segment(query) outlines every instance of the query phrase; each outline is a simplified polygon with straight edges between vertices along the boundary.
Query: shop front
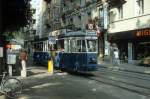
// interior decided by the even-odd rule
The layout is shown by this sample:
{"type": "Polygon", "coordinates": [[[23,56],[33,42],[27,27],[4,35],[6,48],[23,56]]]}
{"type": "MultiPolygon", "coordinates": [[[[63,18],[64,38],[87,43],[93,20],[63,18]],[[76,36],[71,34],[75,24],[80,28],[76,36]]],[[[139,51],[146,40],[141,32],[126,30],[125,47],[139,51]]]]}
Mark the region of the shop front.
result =
{"type": "Polygon", "coordinates": [[[135,52],[135,56],[136,60],[139,60],[139,64],[142,65],[146,65],[150,66],[150,28],[145,29],[137,30],[135,33],[136,40],[137,42],[136,41],[135,52]]]}
{"type": "Polygon", "coordinates": [[[144,28],[146,29],[142,29],[127,31],[116,33],[109,34],[109,42],[112,43],[116,43],[118,47],[120,54],[119,52],[120,60],[122,60],[124,62],[133,63],[131,64],[146,65],[150,65],[150,28],[144,28]]]}

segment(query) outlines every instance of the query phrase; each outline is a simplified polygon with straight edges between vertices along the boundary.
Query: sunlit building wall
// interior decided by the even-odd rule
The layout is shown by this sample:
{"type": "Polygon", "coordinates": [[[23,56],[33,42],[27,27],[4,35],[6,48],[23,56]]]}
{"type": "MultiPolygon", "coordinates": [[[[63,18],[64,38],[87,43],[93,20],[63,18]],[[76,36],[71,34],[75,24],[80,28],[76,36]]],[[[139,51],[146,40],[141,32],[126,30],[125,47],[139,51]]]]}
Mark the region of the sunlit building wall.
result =
{"type": "Polygon", "coordinates": [[[44,30],[46,31],[44,31],[47,35],[44,36],[48,36],[46,37],[51,36],[53,36],[51,35],[56,36],[54,35],[58,33],[55,33],[57,30],[58,32],[61,27],[61,17],[60,19],[61,15],[60,17],[61,9],[61,0],[46,0],[49,2],[46,2],[46,9],[43,15],[44,30]]]}
{"type": "Polygon", "coordinates": [[[93,19],[97,17],[99,17],[99,7],[97,5],[96,0],[74,0],[76,1],[70,0],[62,0],[63,4],[62,2],[62,10],[63,8],[62,15],[62,26],[68,26],[69,29],[72,26],[77,29],[85,30],[85,27],[88,22],[88,19],[91,19],[89,18],[93,19]]]}
{"type": "Polygon", "coordinates": [[[149,24],[150,18],[149,20],[150,14],[149,16],[150,12],[150,8],[149,4],[150,2],[149,0],[126,0],[126,3],[122,5],[121,4],[119,9],[119,7],[117,7],[110,9],[110,25],[109,32],[112,33],[123,31],[131,30],[135,29],[144,28],[150,27],[150,22],[149,24]],[[144,3],[142,4],[141,2],[141,8],[137,3],[138,1],[140,2],[140,1],[144,3]],[[129,24],[128,26],[126,25],[129,24]],[[142,6],[143,4],[143,8],[142,6]]]}
{"type": "MultiPolygon", "coordinates": [[[[108,28],[109,33],[110,41],[114,43],[117,43],[118,46],[120,51],[120,56],[121,60],[127,59],[128,63],[140,64],[140,60],[142,60],[145,58],[150,56],[149,50],[150,50],[150,28],[150,5],[149,7],[150,1],[148,0],[118,0],[124,2],[123,4],[110,6],[109,15],[110,15],[110,19],[109,30],[108,28]]],[[[141,64],[143,64],[142,62],[141,64]]]]}
{"type": "MultiPolygon", "coordinates": [[[[97,55],[101,58],[97,60],[104,60],[104,54],[106,53],[108,55],[108,48],[109,47],[104,45],[108,45],[106,39],[107,41],[107,30],[108,22],[107,6],[103,3],[105,3],[105,0],[62,0],[62,26],[68,31],[80,31],[78,30],[84,31],[88,30],[88,25],[91,21],[93,25],[94,24],[95,24],[99,26],[101,33],[101,37],[100,36],[98,38],[99,51],[99,55],[97,55]],[[105,47],[107,51],[107,52],[105,52],[105,47]],[[102,37],[103,39],[100,40],[100,39],[102,37]]],[[[94,28],[91,30],[95,30],[94,28]]]]}

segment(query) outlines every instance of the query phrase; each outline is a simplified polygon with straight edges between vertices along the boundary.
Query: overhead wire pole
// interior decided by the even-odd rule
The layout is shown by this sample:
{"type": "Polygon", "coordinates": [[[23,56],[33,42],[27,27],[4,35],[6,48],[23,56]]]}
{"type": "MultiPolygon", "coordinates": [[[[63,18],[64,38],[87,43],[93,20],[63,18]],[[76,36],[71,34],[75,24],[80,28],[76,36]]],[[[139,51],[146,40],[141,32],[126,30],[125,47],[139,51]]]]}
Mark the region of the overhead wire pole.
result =
{"type": "MultiPolygon", "coordinates": [[[[104,31],[105,29],[104,38],[104,56],[109,54],[108,51],[109,46],[108,48],[108,42],[107,37],[108,33],[107,29],[108,31],[108,26],[109,22],[108,19],[109,21],[108,17],[109,19],[108,12],[108,1],[104,0],[103,2],[104,14],[103,12],[104,20],[104,31]]],[[[105,60],[105,57],[104,58],[105,60]]]]}

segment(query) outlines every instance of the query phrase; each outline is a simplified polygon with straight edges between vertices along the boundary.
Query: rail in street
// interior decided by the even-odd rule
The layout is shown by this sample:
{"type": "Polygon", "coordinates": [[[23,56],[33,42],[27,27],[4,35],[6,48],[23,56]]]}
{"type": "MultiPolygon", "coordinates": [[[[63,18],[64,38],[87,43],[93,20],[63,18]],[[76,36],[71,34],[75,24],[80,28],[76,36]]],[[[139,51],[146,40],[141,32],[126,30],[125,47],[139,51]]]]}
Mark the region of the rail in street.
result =
{"type": "Polygon", "coordinates": [[[145,74],[133,72],[124,71],[117,69],[100,68],[99,68],[97,72],[92,76],[86,77],[89,79],[96,80],[98,82],[113,86],[118,87],[125,90],[136,93],[146,96],[150,97],[150,84],[149,86],[150,81],[149,74],[145,74]]]}

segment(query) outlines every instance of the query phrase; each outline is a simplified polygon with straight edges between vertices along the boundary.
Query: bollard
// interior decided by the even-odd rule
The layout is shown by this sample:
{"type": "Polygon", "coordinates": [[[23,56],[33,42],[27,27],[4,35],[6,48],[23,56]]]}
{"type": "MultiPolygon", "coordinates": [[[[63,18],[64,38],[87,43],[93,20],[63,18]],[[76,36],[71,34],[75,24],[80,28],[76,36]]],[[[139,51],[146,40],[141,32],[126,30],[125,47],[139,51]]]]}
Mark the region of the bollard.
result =
{"type": "Polygon", "coordinates": [[[48,60],[48,73],[53,74],[53,61],[52,60],[48,60]]]}
{"type": "Polygon", "coordinates": [[[27,77],[27,73],[26,66],[26,61],[24,60],[21,61],[22,66],[21,75],[21,77],[27,77]]]}
{"type": "Polygon", "coordinates": [[[21,61],[22,68],[21,73],[21,77],[27,77],[26,63],[27,57],[27,52],[23,50],[20,52],[19,58],[21,61]]]}
{"type": "Polygon", "coordinates": [[[9,76],[12,76],[12,65],[8,65],[9,70],[8,68],[9,74],[9,76]]]}

